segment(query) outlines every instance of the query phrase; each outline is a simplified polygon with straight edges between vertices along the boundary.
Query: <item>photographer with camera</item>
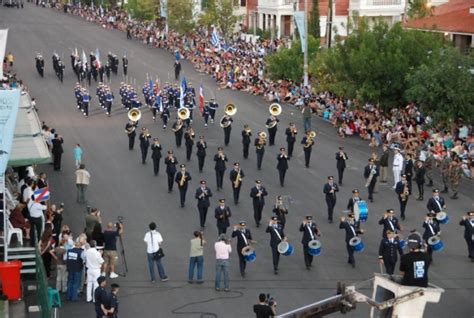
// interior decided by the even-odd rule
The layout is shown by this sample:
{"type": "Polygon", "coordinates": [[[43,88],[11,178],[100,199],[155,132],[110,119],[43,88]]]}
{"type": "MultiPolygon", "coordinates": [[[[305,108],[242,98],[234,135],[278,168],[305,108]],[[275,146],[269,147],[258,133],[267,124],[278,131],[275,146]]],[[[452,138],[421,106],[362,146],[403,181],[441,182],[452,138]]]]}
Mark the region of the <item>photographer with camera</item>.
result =
{"type": "Polygon", "coordinates": [[[199,231],[194,231],[194,238],[190,240],[190,259],[189,266],[188,283],[193,283],[194,272],[194,268],[197,267],[197,283],[202,285],[203,281],[203,267],[204,259],[203,252],[204,246],[206,242],[203,237],[203,232],[199,231]]]}
{"type": "Polygon", "coordinates": [[[263,293],[259,293],[259,303],[254,305],[253,308],[254,313],[256,314],[256,318],[265,318],[274,317],[276,314],[276,305],[277,305],[273,298],[270,294],[267,295],[263,293]]]}
{"type": "Polygon", "coordinates": [[[85,217],[85,226],[86,226],[85,230],[85,234],[87,235],[89,241],[91,239],[91,235],[96,224],[98,224],[102,223],[101,214],[101,212],[96,208],[92,208],[91,210],[89,206],[87,209],[88,214],[85,217]]]}
{"type": "Polygon", "coordinates": [[[104,273],[102,273],[102,276],[106,276],[107,272],[110,271],[110,278],[113,279],[119,277],[115,270],[118,258],[117,245],[117,238],[123,234],[124,228],[123,223],[117,222],[115,225],[111,222],[109,222],[105,231],[104,232],[104,252],[103,256],[104,260],[104,273]]]}

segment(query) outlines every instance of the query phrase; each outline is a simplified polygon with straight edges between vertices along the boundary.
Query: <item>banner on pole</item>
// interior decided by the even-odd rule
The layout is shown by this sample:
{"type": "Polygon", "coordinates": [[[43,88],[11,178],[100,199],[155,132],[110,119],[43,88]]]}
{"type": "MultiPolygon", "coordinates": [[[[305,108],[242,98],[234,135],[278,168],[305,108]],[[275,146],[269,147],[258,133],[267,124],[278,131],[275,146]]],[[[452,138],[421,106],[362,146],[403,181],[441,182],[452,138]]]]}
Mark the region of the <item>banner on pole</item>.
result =
{"type": "Polygon", "coordinates": [[[299,32],[301,44],[302,51],[304,54],[305,46],[305,42],[306,44],[305,37],[306,37],[305,30],[305,23],[304,25],[305,19],[305,15],[304,17],[305,12],[303,11],[296,11],[294,14],[295,21],[299,32]]]}
{"type": "Polygon", "coordinates": [[[20,90],[16,89],[14,90],[0,90],[0,173],[4,173],[6,169],[11,152],[16,121],[20,98],[20,90]]]}
{"type": "Polygon", "coordinates": [[[167,18],[167,0],[160,0],[160,16],[163,18],[167,18]]]}

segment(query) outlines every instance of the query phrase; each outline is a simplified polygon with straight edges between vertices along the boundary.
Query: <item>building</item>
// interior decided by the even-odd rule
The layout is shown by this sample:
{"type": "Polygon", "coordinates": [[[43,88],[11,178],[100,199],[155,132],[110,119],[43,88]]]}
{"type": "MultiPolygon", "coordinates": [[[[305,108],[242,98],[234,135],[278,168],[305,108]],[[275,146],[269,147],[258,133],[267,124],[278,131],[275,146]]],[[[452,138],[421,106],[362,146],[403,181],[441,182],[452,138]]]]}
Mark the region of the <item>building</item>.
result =
{"type": "MultiPolygon", "coordinates": [[[[240,0],[241,6],[245,4],[247,16],[243,19],[243,23],[251,31],[255,26],[263,30],[275,30],[275,37],[283,37],[292,36],[294,29],[293,14],[295,10],[304,10],[304,0],[240,0]]],[[[338,34],[345,37],[348,33],[347,26],[350,18],[359,17],[365,17],[369,18],[369,23],[379,20],[384,20],[390,25],[400,21],[405,11],[406,0],[333,0],[333,29],[337,30],[332,35],[338,34]]],[[[329,0],[319,0],[319,6],[321,33],[321,37],[324,37],[326,33],[329,0]]],[[[312,10],[312,0],[306,0],[308,3],[308,13],[312,10]]]]}
{"type": "Polygon", "coordinates": [[[450,1],[434,8],[432,15],[427,17],[408,21],[406,27],[410,29],[416,29],[443,33],[453,41],[455,46],[464,52],[474,49],[474,0],[450,0],[450,1]]]}

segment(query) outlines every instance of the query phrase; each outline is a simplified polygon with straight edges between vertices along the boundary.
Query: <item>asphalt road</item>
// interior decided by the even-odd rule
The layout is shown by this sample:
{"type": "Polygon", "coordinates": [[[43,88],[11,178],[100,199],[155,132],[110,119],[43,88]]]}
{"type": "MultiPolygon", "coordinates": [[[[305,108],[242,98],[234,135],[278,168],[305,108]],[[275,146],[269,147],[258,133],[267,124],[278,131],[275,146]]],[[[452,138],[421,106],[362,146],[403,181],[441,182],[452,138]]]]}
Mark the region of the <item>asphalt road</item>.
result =
{"type": "MultiPolygon", "coordinates": [[[[179,208],[178,192],[166,193],[166,175],[153,176],[151,162],[141,165],[139,149],[129,152],[125,134],[126,112],[118,106],[114,107],[112,117],[108,118],[98,109],[95,95],[90,117],[86,119],[76,110],[73,88],[76,79],[71,69],[69,56],[72,48],[89,52],[99,48],[103,59],[109,50],[121,56],[125,50],[129,58],[129,75],[140,85],[145,82],[147,73],[166,82],[172,71],[173,56],[162,50],[150,49],[136,41],[127,41],[124,33],[108,30],[53,10],[39,8],[27,3],[24,10],[0,8],[0,28],[10,28],[7,47],[16,57],[15,68],[36,99],[41,119],[57,130],[65,139],[62,172],[53,172],[49,165],[37,168],[47,172],[54,201],[66,203],[65,223],[70,224],[76,234],[84,227],[85,206],[75,203],[73,146],[78,142],[83,146],[85,163],[92,176],[87,196],[92,206],[100,207],[105,222],[114,221],[120,214],[125,220],[124,245],[129,271],[127,276],[115,279],[122,287],[120,294],[120,317],[170,317],[180,314],[197,318],[203,313],[213,313],[220,317],[252,317],[252,306],[260,292],[271,293],[277,300],[279,313],[334,295],[337,281],[368,287],[364,282],[379,270],[377,258],[381,229],[377,222],[385,209],[392,207],[398,210],[397,198],[389,186],[379,184],[374,203],[369,204],[370,215],[367,223],[363,224],[365,251],[357,255],[357,268],[353,269],[347,264],[343,230],[338,229],[338,223],[328,224],[322,187],[328,175],[336,175],[334,155],[340,145],[345,146],[350,158],[336,208],[336,217],[341,216],[353,188],[362,189],[362,195],[366,198],[362,169],[369,155],[367,144],[356,138],[339,139],[331,125],[317,118],[313,119],[313,126],[318,132],[310,169],[305,169],[302,148],[297,144],[284,188],[279,187],[276,160],[279,145],[286,146],[283,131],[290,121],[295,121],[300,132],[302,128],[302,116],[292,108],[284,107],[275,147],[267,147],[262,171],[256,170],[256,155],[252,146],[249,160],[243,160],[241,152],[240,131],[244,123],[249,124],[254,132],[264,129],[269,107],[261,98],[235,91],[219,90],[210,78],[195,71],[190,63],[184,61],[183,72],[196,88],[203,82],[206,98],[216,97],[221,106],[217,116],[221,117],[223,105],[230,102],[237,105],[230,146],[225,149],[229,162],[240,161],[246,174],[239,206],[230,205],[233,213],[231,225],[246,219],[257,243],[257,261],[248,265],[246,279],[241,279],[238,269],[238,259],[234,251],[231,261],[231,293],[214,292],[214,253],[212,248],[217,232],[211,209],[205,233],[209,243],[205,251],[205,285],[187,285],[189,240],[199,224],[196,203],[192,196],[201,179],[207,179],[214,192],[214,200],[224,196],[231,202],[232,195],[227,173],[225,178],[224,191],[216,192],[212,156],[223,141],[223,133],[217,123],[204,130],[202,118],[195,119],[196,135],[205,134],[209,146],[204,173],[198,174],[195,154],[188,164],[193,177],[185,208],[179,208]],[[256,179],[262,179],[269,192],[263,220],[270,218],[274,197],[279,194],[289,195],[294,199],[285,231],[296,250],[292,256],[281,258],[279,276],[273,275],[268,235],[262,227],[258,229],[253,224],[253,213],[249,192],[256,179]],[[150,221],[156,221],[164,239],[164,264],[170,282],[150,284],[143,239],[150,221]],[[310,271],[305,270],[298,226],[306,214],[313,214],[322,234],[323,251],[310,271]],[[61,55],[67,66],[63,85],[53,75],[51,59],[54,50],[61,55]],[[40,78],[34,67],[35,52],[42,52],[46,61],[46,78],[40,78]]],[[[473,184],[463,180],[460,200],[447,200],[451,223],[442,227],[445,249],[434,256],[435,261],[430,271],[430,281],[446,289],[439,304],[426,306],[426,317],[469,317],[473,315],[472,296],[474,281],[473,264],[466,258],[466,247],[458,221],[467,210],[472,208],[473,184]]],[[[140,125],[150,128],[152,136],[159,136],[165,150],[174,148],[174,137],[170,130],[161,131],[161,122],[153,123],[150,113],[145,110],[140,125]]],[[[426,209],[426,202],[419,202],[411,198],[408,205],[407,219],[403,224],[405,229],[421,228],[426,209]]],[[[92,306],[82,302],[64,304],[60,314],[73,318],[94,315],[92,306]]],[[[348,317],[367,316],[368,306],[362,305],[348,317]]],[[[111,79],[116,98],[121,75],[111,79]]],[[[180,162],[185,162],[185,149],[174,149],[180,162]]]]}

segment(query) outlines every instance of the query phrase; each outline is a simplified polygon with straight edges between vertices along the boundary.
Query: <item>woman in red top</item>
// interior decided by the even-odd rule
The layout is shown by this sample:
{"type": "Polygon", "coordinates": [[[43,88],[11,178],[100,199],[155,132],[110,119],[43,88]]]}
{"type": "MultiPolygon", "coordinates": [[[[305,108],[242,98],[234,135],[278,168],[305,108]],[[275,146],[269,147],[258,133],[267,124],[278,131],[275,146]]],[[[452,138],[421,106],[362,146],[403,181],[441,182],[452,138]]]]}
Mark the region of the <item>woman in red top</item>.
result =
{"type": "Polygon", "coordinates": [[[24,234],[25,234],[25,240],[29,240],[30,238],[30,228],[31,228],[30,224],[26,218],[24,217],[22,212],[26,205],[22,203],[19,203],[15,208],[10,215],[9,219],[13,227],[22,229],[24,234]]]}

